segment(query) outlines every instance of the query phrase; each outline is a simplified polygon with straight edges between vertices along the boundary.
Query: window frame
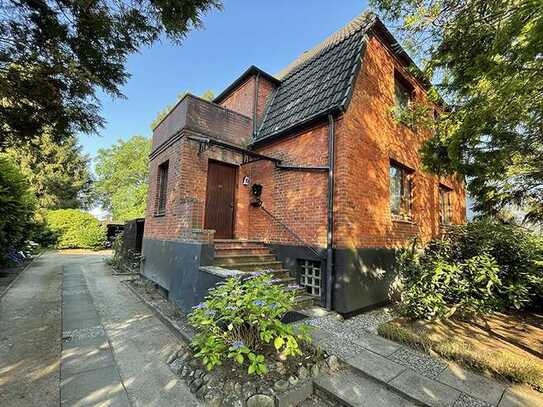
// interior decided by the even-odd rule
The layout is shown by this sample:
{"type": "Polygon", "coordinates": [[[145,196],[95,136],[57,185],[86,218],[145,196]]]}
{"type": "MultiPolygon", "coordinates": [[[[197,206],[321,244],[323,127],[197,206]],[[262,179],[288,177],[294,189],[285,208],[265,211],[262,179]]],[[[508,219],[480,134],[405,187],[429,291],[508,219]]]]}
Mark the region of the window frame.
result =
{"type": "Polygon", "coordinates": [[[322,262],[318,260],[302,259],[298,259],[298,275],[299,285],[304,288],[307,294],[316,297],[320,298],[323,292],[322,288],[323,282],[323,277],[322,262]],[[309,279],[311,282],[307,283],[309,279]],[[308,270],[310,272],[308,275],[308,270]]]}
{"type": "Polygon", "coordinates": [[[155,199],[155,216],[164,216],[166,211],[167,201],[168,184],[169,168],[169,160],[167,160],[158,165],[157,176],[157,183],[155,199]]]}
{"type": "Polygon", "coordinates": [[[394,104],[395,108],[403,110],[407,109],[411,104],[414,98],[414,87],[398,70],[394,70],[394,104]],[[405,98],[399,98],[399,94],[402,94],[402,96],[406,96],[406,100],[403,104],[401,100],[405,98]]]}
{"type": "Polygon", "coordinates": [[[415,170],[404,165],[395,160],[391,159],[389,162],[389,169],[388,173],[389,177],[389,208],[391,216],[394,220],[412,220],[413,213],[414,183],[414,178],[415,170]],[[393,192],[393,179],[395,178],[392,173],[393,168],[400,174],[400,188],[398,209],[396,210],[396,205],[393,200],[395,195],[393,192]]]}

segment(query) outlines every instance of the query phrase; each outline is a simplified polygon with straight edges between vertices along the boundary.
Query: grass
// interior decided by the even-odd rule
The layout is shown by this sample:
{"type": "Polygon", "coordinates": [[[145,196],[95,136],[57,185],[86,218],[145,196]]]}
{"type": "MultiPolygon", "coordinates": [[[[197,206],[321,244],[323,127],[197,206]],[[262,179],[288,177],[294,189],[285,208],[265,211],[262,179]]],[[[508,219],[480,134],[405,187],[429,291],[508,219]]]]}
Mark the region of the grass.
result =
{"type": "Polygon", "coordinates": [[[466,322],[455,321],[445,322],[414,321],[401,318],[381,325],[378,329],[380,335],[395,341],[408,344],[429,353],[435,353],[447,359],[469,367],[497,378],[505,379],[518,383],[526,384],[538,391],[543,392],[543,359],[525,351],[520,343],[512,343],[501,335],[481,329],[471,326],[466,322]]]}

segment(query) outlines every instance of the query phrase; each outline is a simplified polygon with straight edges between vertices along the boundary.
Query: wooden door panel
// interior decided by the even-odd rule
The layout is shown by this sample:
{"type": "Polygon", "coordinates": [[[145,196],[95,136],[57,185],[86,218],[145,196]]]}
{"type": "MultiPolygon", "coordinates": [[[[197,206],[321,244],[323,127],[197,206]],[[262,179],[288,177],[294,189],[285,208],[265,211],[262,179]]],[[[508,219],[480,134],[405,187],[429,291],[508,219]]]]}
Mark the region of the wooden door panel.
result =
{"type": "Polygon", "coordinates": [[[215,238],[220,239],[229,239],[233,237],[235,188],[236,186],[236,167],[218,162],[210,161],[208,167],[207,191],[205,215],[205,229],[211,229],[215,230],[215,238]]]}

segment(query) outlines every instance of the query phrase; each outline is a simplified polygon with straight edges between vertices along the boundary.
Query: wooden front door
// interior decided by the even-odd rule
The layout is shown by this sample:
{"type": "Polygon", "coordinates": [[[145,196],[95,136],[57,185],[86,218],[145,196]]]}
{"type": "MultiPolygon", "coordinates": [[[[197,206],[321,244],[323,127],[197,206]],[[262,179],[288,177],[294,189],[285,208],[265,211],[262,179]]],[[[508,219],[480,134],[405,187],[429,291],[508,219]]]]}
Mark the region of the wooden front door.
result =
{"type": "Polygon", "coordinates": [[[215,239],[229,239],[233,238],[234,213],[236,178],[237,170],[235,166],[213,161],[209,161],[208,167],[207,190],[205,216],[205,229],[211,229],[215,230],[215,239]]]}

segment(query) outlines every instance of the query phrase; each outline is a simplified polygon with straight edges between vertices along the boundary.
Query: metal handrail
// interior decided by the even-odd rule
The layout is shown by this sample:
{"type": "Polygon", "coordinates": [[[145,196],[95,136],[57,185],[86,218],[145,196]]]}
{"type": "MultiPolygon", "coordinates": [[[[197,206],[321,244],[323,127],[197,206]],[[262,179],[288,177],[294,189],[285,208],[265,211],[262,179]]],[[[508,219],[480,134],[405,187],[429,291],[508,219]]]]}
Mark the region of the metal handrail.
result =
{"type": "Polygon", "coordinates": [[[323,257],[322,253],[319,252],[312,247],[297,234],[293,231],[285,224],[281,221],[274,215],[265,208],[264,206],[260,205],[260,208],[269,216],[276,222],[280,224],[283,228],[289,232],[292,236],[306,247],[320,259],[324,258],[323,257]]]}

